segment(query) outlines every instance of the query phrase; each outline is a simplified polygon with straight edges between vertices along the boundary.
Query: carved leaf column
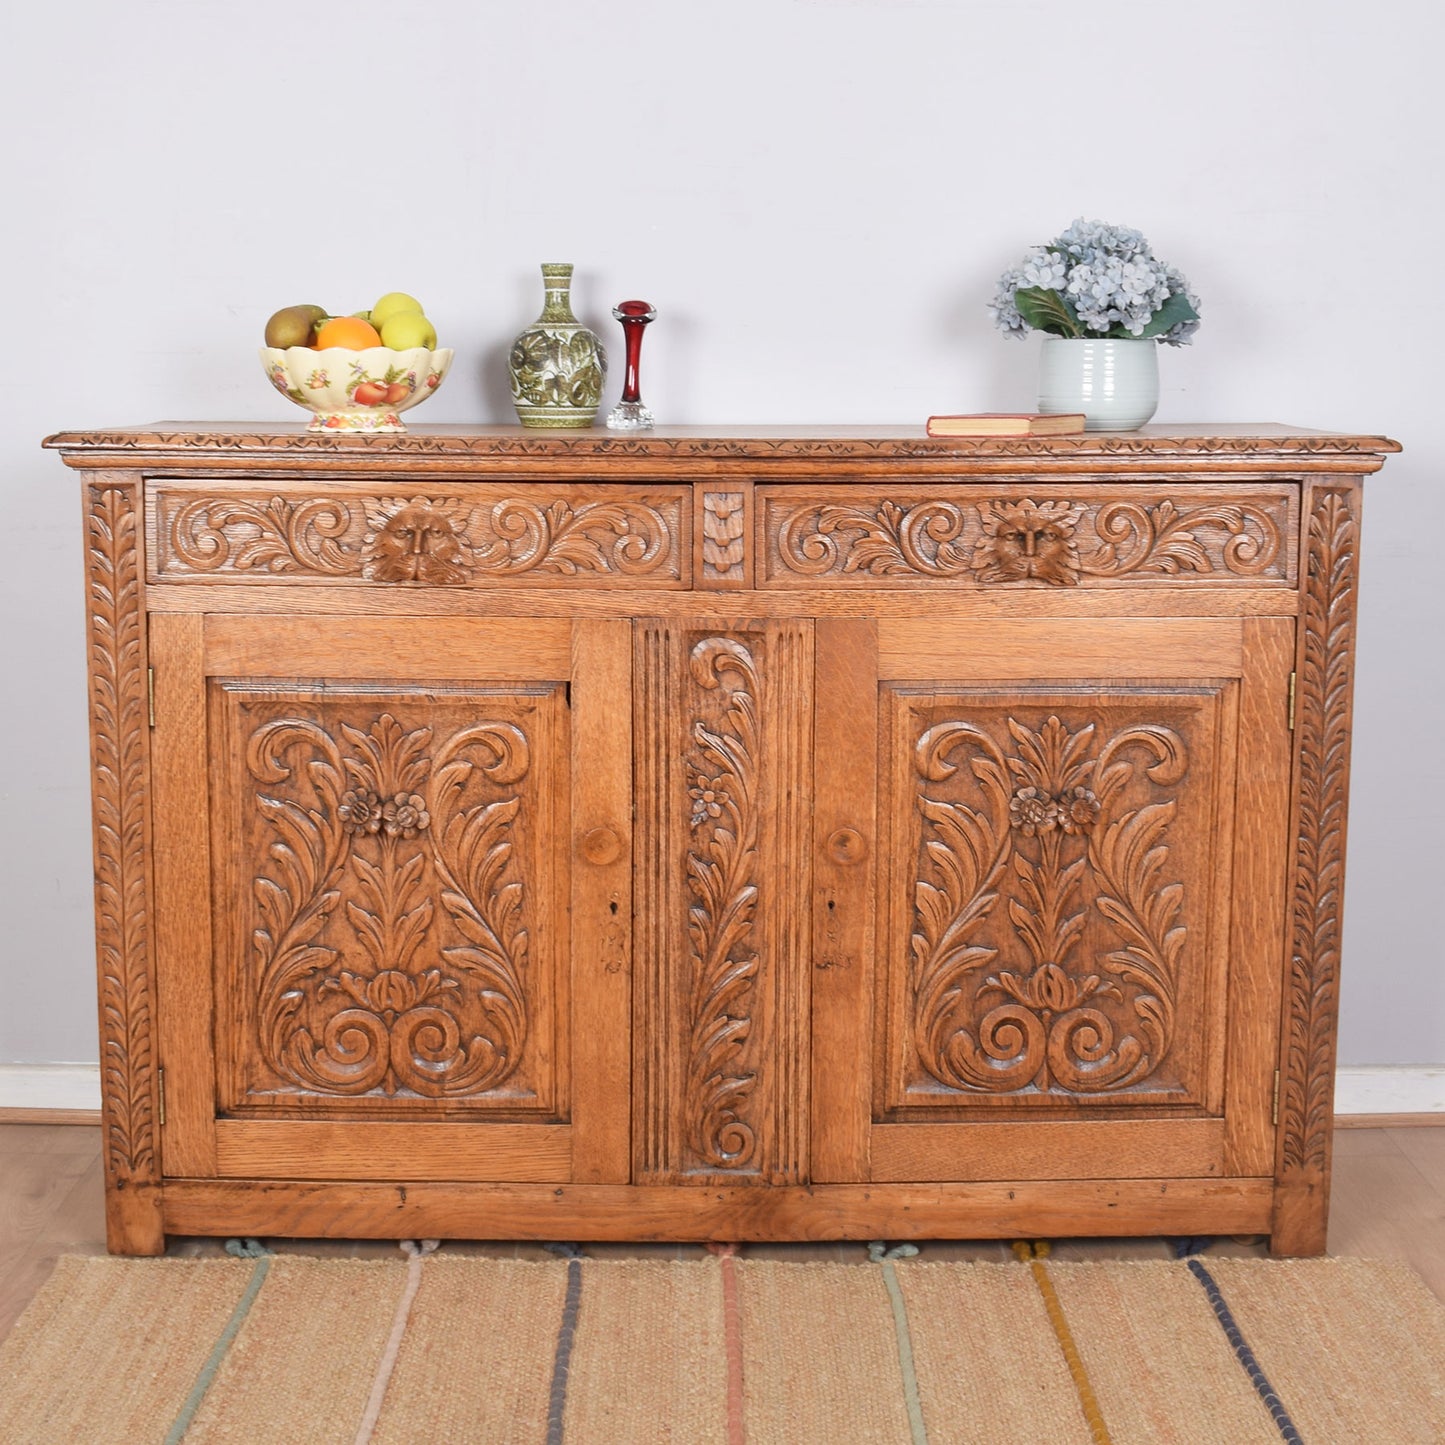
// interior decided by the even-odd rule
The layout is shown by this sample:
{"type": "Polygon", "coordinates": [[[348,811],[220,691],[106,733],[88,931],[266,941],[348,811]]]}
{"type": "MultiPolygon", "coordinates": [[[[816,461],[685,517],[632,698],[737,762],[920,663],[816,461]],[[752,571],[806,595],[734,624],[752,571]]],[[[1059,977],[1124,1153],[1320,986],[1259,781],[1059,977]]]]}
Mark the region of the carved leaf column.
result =
{"type": "Polygon", "coordinates": [[[716,1180],[743,1183],[796,1183],[806,1175],[808,982],[804,926],[808,916],[807,815],[813,633],[807,621],[718,623],[710,628],[657,618],[639,622],[636,637],[637,954],[635,1075],[639,1080],[636,1124],[638,1177],[645,1182],[716,1180]]]}
{"type": "Polygon", "coordinates": [[[1325,1246],[1331,1156],[1336,1025],[1340,963],[1359,540],[1359,485],[1318,483],[1311,489],[1308,507],[1297,679],[1296,730],[1298,797],[1294,887],[1280,1076],[1277,1176],[1279,1184],[1272,1247],[1274,1253],[1320,1253],[1325,1246]]]}
{"type": "Polygon", "coordinates": [[[124,473],[124,485],[97,477],[86,492],[94,862],[102,1058],[103,1160],[107,1176],[107,1246],[114,1252],[158,1254],[163,1248],[158,1198],[151,1190],[159,1181],[158,1107],[146,866],[148,734],[147,663],[138,544],[139,490],[124,473]]]}

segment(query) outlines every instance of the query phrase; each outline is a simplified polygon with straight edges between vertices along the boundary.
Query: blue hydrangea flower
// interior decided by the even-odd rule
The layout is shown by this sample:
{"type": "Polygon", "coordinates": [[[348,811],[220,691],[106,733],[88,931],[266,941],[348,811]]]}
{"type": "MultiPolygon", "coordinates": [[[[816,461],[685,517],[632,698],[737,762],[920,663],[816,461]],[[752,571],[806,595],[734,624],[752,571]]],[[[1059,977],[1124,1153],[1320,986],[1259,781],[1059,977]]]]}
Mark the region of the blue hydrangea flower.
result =
{"type": "Polygon", "coordinates": [[[1031,250],[1024,259],[1022,270],[1025,285],[1061,289],[1066,283],[1068,276],[1067,258],[1059,251],[1039,247],[1031,250]]]}
{"type": "MultiPolygon", "coordinates": [[[[1185,306],[1176,302],[1152,335],[1170,345],[1188,344],[1199,327],[1199,301],[1180,272],[1157,261],[1145,237],[1134,229],[1078,218],[1052,242],[1028,250],[1020,265],[1005,272],[987,309],[996,327],[1008,336],[1022,336],[1036,328],[1019,310],[1018,293],[1022,290],[1053,292],[1059,304],[1042,324],[1044,330],[1061,335],[1141,337],[1172,297],[1181,296],[1188,305],[1184,318],[1163,330],[1159,329],[1185,306]],[[1076,330],[1066,330],[1070,313],[1078,320],[1076,330]]],[[[1038,309],[1032,309],[1035,323],[1041,322],[1038,309]]]]}
{"type": "Polygon", "coordinates": [[[989,303],[988,310],[995,325],[1007,335],[1023,337],[1030,329],[1017,309],[1014,298],[1017,291],[1031,284],[1022,269],[1011,269],[1001,277],[993,300],[989,303]]]}

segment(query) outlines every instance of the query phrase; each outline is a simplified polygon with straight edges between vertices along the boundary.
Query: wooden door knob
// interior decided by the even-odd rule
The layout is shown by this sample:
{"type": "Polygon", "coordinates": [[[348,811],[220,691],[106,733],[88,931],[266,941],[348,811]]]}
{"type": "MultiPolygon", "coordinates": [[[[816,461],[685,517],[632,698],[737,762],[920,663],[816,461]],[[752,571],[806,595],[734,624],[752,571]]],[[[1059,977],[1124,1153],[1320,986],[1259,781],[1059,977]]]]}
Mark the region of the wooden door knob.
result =
{"type": "Polygon", "coordinates": [[[867,854],[867,844],[862,834],[853,828],[845,827],[834,831],[827,840],[827,850],[832,859],[840,864],[849,865],[861,862],[867,854]]]}
{"type": "Polygon", "coordinates": [[[607,865],[617,860],[621,853],[621,841],[615,831],[604,826],[591,829],[583,835],[580,846],[582,854],[587,861],[597,865],[607,865]]]}

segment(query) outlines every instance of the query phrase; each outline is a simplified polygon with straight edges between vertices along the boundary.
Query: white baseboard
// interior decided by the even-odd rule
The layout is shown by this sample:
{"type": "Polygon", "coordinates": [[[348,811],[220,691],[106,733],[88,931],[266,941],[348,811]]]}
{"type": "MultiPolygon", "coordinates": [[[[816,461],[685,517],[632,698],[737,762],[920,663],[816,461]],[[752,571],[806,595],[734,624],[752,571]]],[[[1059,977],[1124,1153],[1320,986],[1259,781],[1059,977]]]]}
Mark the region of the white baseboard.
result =
{"type": "Polygon", "coordinates": [[[1445,1066],[1417,1066],[1413,1067],[1342,1067],[1337,1070],[1334,1112],[1338,1115],[1445,1113],[1445,1066]]]}
{"type": "Polygon", "coordinates": [[[43,1065],[0,1065],[0,1109],[69,1110],[99,1110],[101,1106],[100,1071],[98,1065],[70,1064],[47,1064],[43,1065]]]}
{"type": "MultiPolygon", "coordinates": [[[[1336,1076],[1335,1113],[1347,1115],[1426,1113],[1445,1113],[1445,1066],[1411,1067],[1341,1067],[1336,1076]]],[[[100,1106],[99,1065],[55,1064],[51,1065],[0,1065],[0,1109],[71,1110],[98,1110],[100,1106]]]]}

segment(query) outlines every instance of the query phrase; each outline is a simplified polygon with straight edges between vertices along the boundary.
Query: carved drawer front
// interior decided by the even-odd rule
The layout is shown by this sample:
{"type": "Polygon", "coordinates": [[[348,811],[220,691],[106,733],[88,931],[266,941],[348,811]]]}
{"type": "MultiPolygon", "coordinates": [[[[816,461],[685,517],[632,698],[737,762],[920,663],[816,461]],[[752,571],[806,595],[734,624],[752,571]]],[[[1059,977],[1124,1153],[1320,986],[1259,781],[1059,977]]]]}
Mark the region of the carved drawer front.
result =
{"type": "Polygon", "coordinates": [[[1182,578],[1215,584],[1294,586],[1299,489],[1294,482],[1204,485],[1164,481],[1144,487],[1082,479],[1065,485],[1001,478],[997,483],[960,485],[922,480],[907,485],[835,487],[779,486],[758,489],[759,586],[806,587],[820,582],[874,588],[943,583],[953,587],[1087,587],[1176,583],[1182,578]]]}
{"type": "Polygon", "coordinates": [[[1230,865],[1216,821],[1230,782],[1220,744],[1236,698],[1231,684],[1168,687],[1139,683],[1080,696],[1070,691],[885,687],[887,820],[894,840],[886,869],[891,1059],[883,1112],[1122,1105],[1177,1106],[1217,1113],[1219,1084],[1209,1065],[1221,1044],[1222,1009],[1213,995],[1223,961],[1217,927],[1230,865]]]}
{"type": "Polygon", "coordinates": [[[335,584],[548,587],[581,577],[631,588],[680,588],[689,585],[691,566],[691,489],[684,487],[644,487],[428,482],[423,493],[399,479],[373,491],[327,483],[239,482],[225,487],[154,481],[148,487],[151,581],[173,582],[200,580],[234,582],[289,580],[335,584]]]}

